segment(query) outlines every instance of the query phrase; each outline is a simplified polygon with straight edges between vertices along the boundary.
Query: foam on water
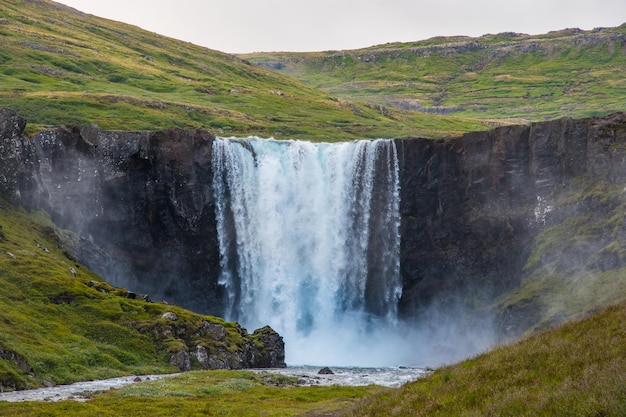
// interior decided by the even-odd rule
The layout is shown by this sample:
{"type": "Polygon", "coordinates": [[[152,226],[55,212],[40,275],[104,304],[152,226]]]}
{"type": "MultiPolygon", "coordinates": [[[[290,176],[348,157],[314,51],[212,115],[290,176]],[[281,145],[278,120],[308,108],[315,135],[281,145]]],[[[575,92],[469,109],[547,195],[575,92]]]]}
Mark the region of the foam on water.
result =
{"type": "Polygon", "coordinates": [[[259,370],[254,371],[261,373],[267,372],[298,377],[299,385],[322,386],[340,385],[345,386],[358,386],[377,385],[389,387],[399,387],[406,383],[414,381],[429,374],[430,371],[425,369],[408,367],[383,367],[373,368],[351,367],[335,367],[331,369],[332,374],[319,374],[320,368],[309,366],[302,366],[298,367],[291,367],[279,369],[259,370]]]}
{"type": "Polygon", "coordinates": [[[287,363],[356,366],[392,365],[400,362],[393,355],[394,346],[405,345],[397,328],[397,305],[402,289],[399,271],[399,197],[398,164],[394,142],[389,140],[343,142],[334,144],[299,141],[278,141],[252,137],[247,139],[217,138],[213,148],[213,162],[216,211],[221,259],[221,274],[219,282],[227,291],[229,301],[224,316],[230,320],[237,320],[250,330],[268,324],[285,338],[287,363]]]}

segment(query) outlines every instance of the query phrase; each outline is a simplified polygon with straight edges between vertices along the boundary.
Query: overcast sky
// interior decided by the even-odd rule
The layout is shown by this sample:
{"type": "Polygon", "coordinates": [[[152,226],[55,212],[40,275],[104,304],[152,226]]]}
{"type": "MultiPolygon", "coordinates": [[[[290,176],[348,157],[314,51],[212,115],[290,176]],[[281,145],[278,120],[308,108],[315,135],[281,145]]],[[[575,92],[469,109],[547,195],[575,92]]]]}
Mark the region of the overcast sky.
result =
{"type": "Polygon", "coordinates": [[[61,0],[60,2],[87,13],[133,24],[150,31],[225,52],[236,53],[263,51],[312,51],[353,49],[391,42],[423,40],[435,36],[458,35],[479,36],[484,34],[508,31],[537,34],[559,29],[575,27],[587,30],[597,27],[614,27],[626,22],[626,0],[349,0],[61,0]]]}

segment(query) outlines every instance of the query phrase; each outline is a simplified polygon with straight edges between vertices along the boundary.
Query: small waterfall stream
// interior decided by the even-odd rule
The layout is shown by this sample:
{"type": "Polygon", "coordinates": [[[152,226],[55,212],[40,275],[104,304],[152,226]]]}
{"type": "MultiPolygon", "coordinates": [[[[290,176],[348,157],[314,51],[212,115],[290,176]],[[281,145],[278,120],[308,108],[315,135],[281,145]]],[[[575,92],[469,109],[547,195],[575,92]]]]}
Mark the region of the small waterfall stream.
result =
{"type": "Polygon", "coordinates": [[[219,282],[228,292],[228,305],[224,315],[228,320],[236,320],[249,329],[269,324],[284,337],[288,364],[380,365],[378,350],[384,353],[390,341],[388,333],[395,333],[397,303],[402,292],[399,267],[400,226],[398,163],[394,142],[389,140],[370,140],[335,143],[314,143],[303,141],[281,141],[252,137],[244,139],[217,138],[213,147],[213,162],[216,211],[222,270],[219,282]]]}

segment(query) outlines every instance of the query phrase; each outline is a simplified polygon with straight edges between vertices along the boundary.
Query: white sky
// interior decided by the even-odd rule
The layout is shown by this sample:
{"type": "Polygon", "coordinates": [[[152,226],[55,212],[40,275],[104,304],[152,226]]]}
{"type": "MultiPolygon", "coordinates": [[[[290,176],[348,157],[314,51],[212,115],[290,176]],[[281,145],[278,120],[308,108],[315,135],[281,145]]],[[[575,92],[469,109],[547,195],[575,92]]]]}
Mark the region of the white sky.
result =
{"type": "Polygon", "coordinates": [[[472,36],[509,31],[536,34],[567,28],[577,27],[586,30],[596,27],[614,27],[626,22],[626,0],[363,0],[60,0],[60,2],[87,13],[136,25],[147,30],[228,53],[239,53],[261,51],[312,51],[353,49],[391,42],[423,40],[435,36],[467,35],[472,36]]]}

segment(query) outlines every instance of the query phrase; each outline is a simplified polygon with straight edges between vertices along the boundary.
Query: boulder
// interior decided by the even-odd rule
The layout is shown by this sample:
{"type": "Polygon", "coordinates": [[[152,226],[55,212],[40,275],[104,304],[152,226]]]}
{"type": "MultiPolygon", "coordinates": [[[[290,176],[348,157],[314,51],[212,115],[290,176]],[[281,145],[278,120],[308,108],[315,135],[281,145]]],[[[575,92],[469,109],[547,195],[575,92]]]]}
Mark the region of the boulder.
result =
{"type": "Polygon", "coordinates": [[[330,368],[326,367],[323,368],[318,371],[319,376],[320,375],[334,375],[334,373],[330,368]]]}
{"type": "Polygon", "coordinates": [[[188,371],[192,370],[189,352],[187,348],[184,348],[172,354],[169,361],[170,365],[171,365],[177,368],[181,371],[188,371]]]}
{"type": "Polygon", "coordinates": [[[162,317],[163,318],[167,320],[175,321],[179,318],[178,317],[175,313],[171,312],[167,312],[163,314],[162,317]]]}

